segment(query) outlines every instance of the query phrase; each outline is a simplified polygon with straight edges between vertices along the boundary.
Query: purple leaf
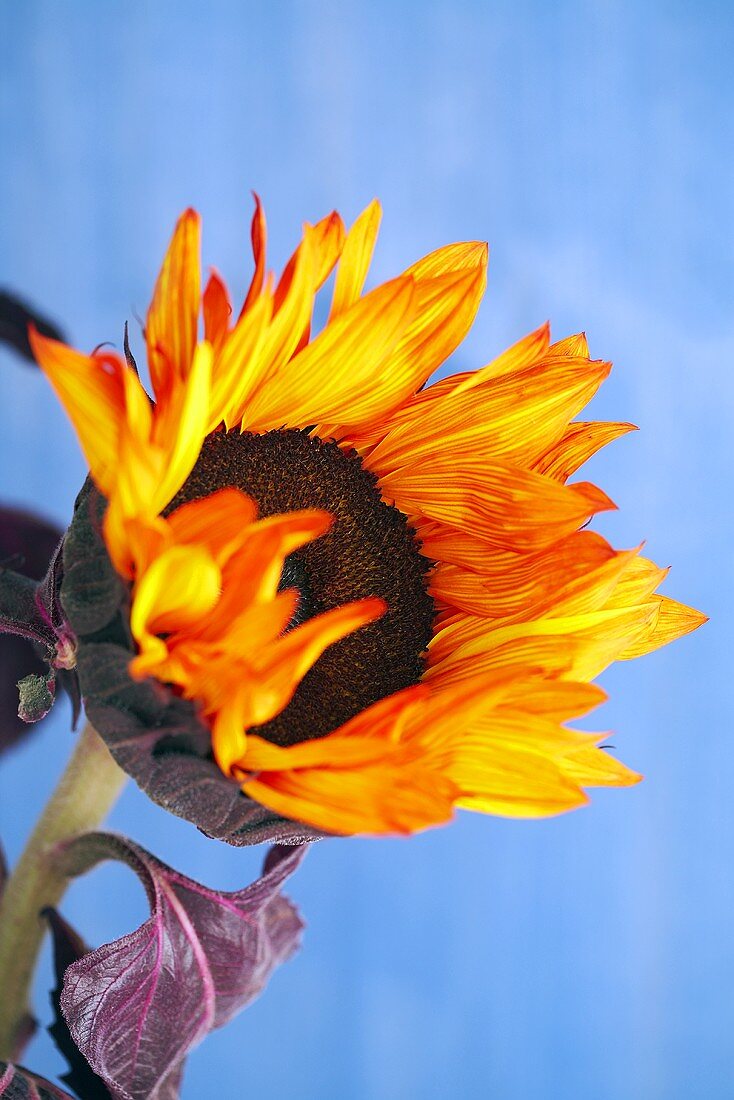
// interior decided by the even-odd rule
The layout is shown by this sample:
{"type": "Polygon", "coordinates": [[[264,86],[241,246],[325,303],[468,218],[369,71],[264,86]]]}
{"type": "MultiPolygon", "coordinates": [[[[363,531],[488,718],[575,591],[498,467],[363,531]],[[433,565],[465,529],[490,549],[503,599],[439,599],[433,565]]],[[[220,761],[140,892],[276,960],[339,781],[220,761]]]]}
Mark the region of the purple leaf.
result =
{"type": "Polygon", "coordinates": [[[127,668],[136,650],[129,631],[129,591],[112,567],[101,533],[106,501],[88,481],[77,498],[74,516],[64,542],[64,568],[60,602],[78,643],[78,673],[87,716],[105,741],[117,763],[127,772],[150,798],[170,812],[195,824],[203,833],[236,846],[264,843],[301,843],[324,835],[301,823],[289,821],[245,796],[237,783],[225,775],[212,758],[210,732],[200,719],[194,704],[175,695],[172,690],[156,680],[132,681],[127,668]]]}
{"type": "Polygon", "coordinates": [[[48,1030],[57,1048],[67,1062],[69,1070],[59,1078],[82,1100],[110,1100],[110,1094],[103,1081],[93,1071],[73,1040],[61,1010],[61,998],[64,978],[67,967],[89,954],[90,950],[71,926],[52,908],[43,912],[50,925],[52,936],[56,985],[51,994],[51,1001],[54,1012],[54,1021],[48,1030]]]}
{"type": "Polygon", "coordinates": [[[0,1099],[5,1100],[74,1100],[70,1095],[48,1081],[34,1074],[27,1069],[0,1061],[0,1099]]]}
{"type": "Polygon", "coordinates": [[[39,314],[23,300],[7,291],[0,290],[0,341],[13,347],[24,359],[35,365],[35,361],[28,338],[28,325],[32,323],[41,334],[59,340],[63,340],[63,336],[58,328],[46,318],[39,314]]]}
{"type": "Polygon", "coordinates": [[[61,866],[68,875],[82,874],[103,859],[120,859],[134,870],[146,889],[152,916],[134,932],[88,954],[67,968],[61,1004],[72,1038],[93,1069],[106,1083],[115,1100],[162,1100],[176,1096],[182,1059],[213,1029],[222,1026],[261,992],[275,967],[288,958],[298,945],[303,924],[291,903],[280,894],[281,887],[302,860],[304,848],[276,846],[269,851],[261,878],[240,892],[217,892],[186,878],[129,840],[107,834],[87,834],[58,849],[61,866]]]}

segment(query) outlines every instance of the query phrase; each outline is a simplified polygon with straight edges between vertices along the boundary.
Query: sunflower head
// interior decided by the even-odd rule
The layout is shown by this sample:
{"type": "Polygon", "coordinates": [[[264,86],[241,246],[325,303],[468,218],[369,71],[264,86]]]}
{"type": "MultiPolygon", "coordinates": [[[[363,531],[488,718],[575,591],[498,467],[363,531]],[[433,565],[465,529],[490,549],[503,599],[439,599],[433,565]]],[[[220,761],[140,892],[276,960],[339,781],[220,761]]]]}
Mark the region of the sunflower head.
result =
{"type": "Polygon", "coordinates": [[[32,332],[33,349],[76,427],[91,473],[65,541],[62,604],[77,638],[80,682],[90,717],[119,761],[154,799],[229,843],[299,839],[320,833],[410,832],[445,821],[460,807],[513,816],[542,816],[582,805],[589,786],[633,784],[639,777],[599,748],[605,736],[567,727],[605,698],[592,681],[610,662],[646,652],[697,626],[703,616],[654,592],[665,574],[636,550],[616,551],[586,524],[613,503],[592,483],[571,479],[586,459],[631,427],[575,419],[609,372],[609,364],[591,359],[583,335],[552,344],[546,325],[479,370],[427,383],[468,332],[484,291],[488,249],[479,241],[451,245],[425,256],[395,279],[363,293],[381,214],[372,202],[347,232],[337,213],[309,226],[278,280],[267,272],[265,216],[258,200],[251,230],[255,270],[239,311],[215,271],[201,293],[198,215],[189,210],[180,218],[155,289],[145,328],[151,398],[130,355],[84,354],[32,332]],[[317,335],[312,331],[314,300],[335,269],[328,319],[317,335]]]}

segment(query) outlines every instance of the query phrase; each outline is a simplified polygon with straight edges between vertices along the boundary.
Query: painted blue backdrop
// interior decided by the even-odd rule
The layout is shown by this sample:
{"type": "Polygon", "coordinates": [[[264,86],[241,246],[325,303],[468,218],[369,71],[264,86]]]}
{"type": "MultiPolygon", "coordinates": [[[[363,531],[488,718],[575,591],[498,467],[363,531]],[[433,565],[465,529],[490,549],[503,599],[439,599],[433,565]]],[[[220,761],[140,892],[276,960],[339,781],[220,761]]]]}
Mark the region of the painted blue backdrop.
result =
{"type": "MultiPolygon", "coordinates": [[[[0,5],[0,278],[50,312],[82,348],[121,338],[123,321],[144,312],[165,244],[179,210],[193,203],[205,217],[204,257],[240,287],[248,275],[249,188],[265,198],[275,260],[285,260],[301,226],[337,206],[349,220],[376,194],[386,209],[373,280],[393,275],[414,258],[451,239],[488,237],[491,247],[489,291],[475,326],[453,365],[476,366],[549,317],[557,337],[585,328],[595,356],[614,359],[617,368],[594,405],[596,417],[635,421],[644,430],[617,443],[588,467],[621,507],[602,527],[621,546],[647,538],[650,555],[675,568],[665,590],[714,616],[700,634],[603,677],[612,697],[601,718],[623,758],[649,777],[635,790],[597,794],[592,807],[549,822],[511,822],[463,815],[454,826],[411,840],[327,842],[312,851],[291,889],[309,922],[303,952],[278,974],[261,1000],[189,1059],[184,1098],[257,1096],[263,1100],[485,1100],[724,1100],[732,1095],[734,1007],[734,810],[730,716],[732,589],[730,574],[734,317],[734,136],[731,111],[734,20],[730,4],[432,0],[417,2],[121,2],[6,2],[0,5]]],[[[3,353],[0,374],[0,498],[34,504],[64,524],[85,470],[71,430],[43,378],[3,353]]],[[[262,852],[228,850],[154,807],[130,785],[110,819],[185,873],[233,889],[255,876],[262,852]]],[[[51,722],[0,766],[0,831],[13,857],[71,748],[64,706],[51,722]]],[[[142,892],[125,869],[108,868],[73,888],[63,909],[94,944],[131,929],[146,913],[142,892]]],[[[48,1075],[62,1062],[41,1032],[26,1060],[48,1075]]],[[[50,975],[47,956],[36,987],[43,1012],[50,975]]]]}

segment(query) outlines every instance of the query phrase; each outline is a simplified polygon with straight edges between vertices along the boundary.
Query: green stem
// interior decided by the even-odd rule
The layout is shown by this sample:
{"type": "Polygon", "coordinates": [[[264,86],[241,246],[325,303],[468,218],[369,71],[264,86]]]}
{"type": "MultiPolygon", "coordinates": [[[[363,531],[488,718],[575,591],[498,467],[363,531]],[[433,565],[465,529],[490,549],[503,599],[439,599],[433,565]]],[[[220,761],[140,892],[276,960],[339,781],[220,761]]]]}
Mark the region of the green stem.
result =
{"type": "Polygon", "coordinates": [[[67,767],[36,825],[0,899],[0,1060],[11,1061],[17,1057],[28,1029],[30,985],[45,929],[40,913],[47,906],[57,906],[68,885],[68,880],[56,867],[52,852],[60,842],[99,826],[116,800],[126,777],[93,727],[88,722],[80,735],[67,767]]]}

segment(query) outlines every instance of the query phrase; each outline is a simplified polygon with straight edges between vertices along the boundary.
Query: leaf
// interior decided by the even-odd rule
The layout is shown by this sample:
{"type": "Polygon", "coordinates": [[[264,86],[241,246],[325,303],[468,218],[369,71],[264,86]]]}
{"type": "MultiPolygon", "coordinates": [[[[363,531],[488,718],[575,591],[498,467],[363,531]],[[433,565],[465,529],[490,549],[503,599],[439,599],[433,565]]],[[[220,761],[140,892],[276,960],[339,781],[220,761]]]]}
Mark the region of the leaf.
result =
{"type": "Polygon", "coordinates": [[[93,1069],[106,1082],[114,1100],[161,1100],[175,1096],[182,1060],[211,1030],[222,1026],[261,992],[275,967],[290,957],[298,945],[303,925],[293,905],[280,894],[281,887],[302,860],[304,848],[272,847],[265,861],[262,877],[242,891],[217,892],[184,877],[129,840],[104,833],[81,836],[57,850],[61,870],[70,875],[82,874],[103,859],[117,859],[127,863],[143,882],[151,908],[151,917],[134,932],[85,955],[66,969],[61,1004],[72,1038],[93,1069]]]}
{"type": "Polygon", "coordinates": [[[28,339],[28,327],[32,323],[42,335],[63,341],[64,337],[60,330],[49,320],[37,312],[25,301],[8,291],[0,290],[0,341],[12,347],[28,362],[36,364],[28,339]]]}
{"type": "Polygon", "coordinates": [[[95,1074],[73,1040],[61,1010],[61,999],[64,977],[67,967],[89,954],[90,949],[68,923],[54,909],[48,908],[41,913],[48,920],[52,935],[56,984],[51,994],[51,1001],[54,1012],[54,1023],[47,1028],[57,1048],[67,1062],[69,1070],[59,1078],[82,1100],[110,1100],[110,1094],[101,1078],[95,1074]]]}
{"type": "Polygon", "coordinates": [[[24,1068],[0,1061],[0,1100],[74,1100],[68,1093],[44,1079],[24,1068]]]}
{"type": "MultiPolygon", "coordinates": [[[[0,631],[7,630],[8,634],[0,634],[0,753],[29,734],[29,726],[18,715],[19,702],[17,684],[24,676],[33,675],[44,677],[48,676],[48,665],[34,647],[34,642],[50,653],[56,644],[56,635],[40,613],[36,600],[38,581],[42,582],[58,549],[62,533],[55,525],[22,509],[0,506],[0,631]]],[[[63,686],[73,689],[74,673],[64,673],[63,686]]],[[[50,593],[47,581],[43,592],[50,593]]]]}
{"type": "Polygon", "coordinates": [[[210,732],[198,717],[196,707],[156,680],[132,681],[127,668],[136,651],[128,629],[129,592],[112,567],[101,533],[106,501],[88,481],[77,499],[74,516],[64,543],[64,564],[60,603],[78,642],[78,673],[87,715],[104,740],[117,762],[154,802],[176,815],[194,823],[204,834],[237,846],[266,842],[297,843],[324,835],[300,823],[287,820],[243,795],[237,782],[224,775],[212,758],[210,732]]]}

